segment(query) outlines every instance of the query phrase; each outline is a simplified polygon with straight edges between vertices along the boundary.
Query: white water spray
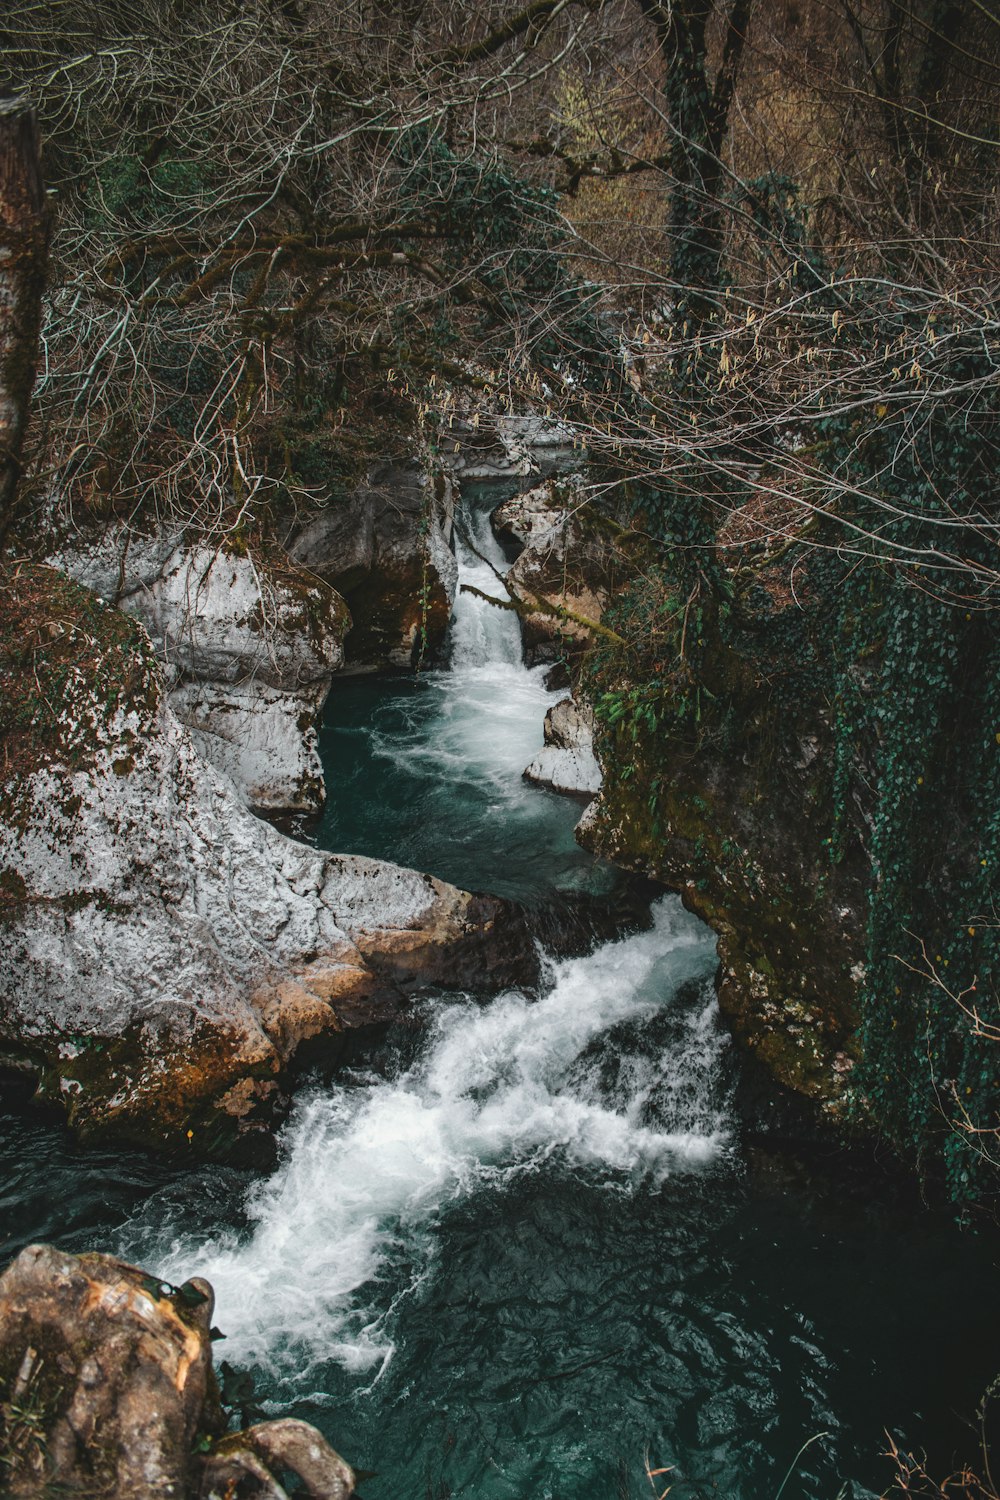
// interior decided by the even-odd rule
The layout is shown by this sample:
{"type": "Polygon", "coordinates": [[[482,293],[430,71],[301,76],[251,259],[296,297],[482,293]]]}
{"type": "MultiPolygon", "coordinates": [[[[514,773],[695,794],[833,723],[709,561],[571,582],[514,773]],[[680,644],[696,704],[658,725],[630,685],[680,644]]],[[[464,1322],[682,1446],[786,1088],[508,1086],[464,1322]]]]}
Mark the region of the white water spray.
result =
{"type": "Polygon", "coordinates": [[[300,1097],[283,1139],[283,1166],[250,1197],[250,1237],[198,1246],[181,1241],[142,1247],[168,1279],[204,1274],[215,1287],[230,1360],[305,1370],[311,1362],[332,1359],[356,1371],[384,1362],[392,1352],[392,1329],[380,1276],[401,1249],[420,1277],[433,1258],[435,1221],[451,1203],[524,1172],[580,1166],[604,1172],[612,1186],[703,1166],[720,1156],[726,1141],[725,1109],[717,1090],[718,1058],[724,1043],[710,990],[701,1005],[680,1009],[669,1053],[652,1057],[620,1034],[671,1006],[680,983],[695,976],[706,982],[715,962],[712,936],[671,897],[658,904],[653,929],[554,965],[549,992],[536,1001],[513,991],[484,1006],[472,1001],[439,1002],[422,1059],[394,1079],[366,1078],[300,1097]],[[600,1076],[610,1049],[618,1065],[613,1084],[600,1076]]]}
{"type": "Polygon", "coordinates": [[[509,592],[500,580],[509,566],[491,526],[489,511],[468,505],[462,507],[457,521],[455,546],[458,565],[458,586],[451,631],[451,668],[462,674],[477,668],[503,666],[523,669],[520,624],[516,612],[487,602],[493,598],[503,604],[511,602],[509,592]],[[467,591],[474,588],[479,594],[467,591]]]}
{"type": "Polygon", "coordinates": [[[490,524],[490,509],[466,502],[458,515],[455,540],[458,565],[458,587],[450,631],[449,669],[428,673],[424,680],[425,694],[433,698],[433,713],[427,713],[425,704],[415,705],[414,720],[407,733],[371,734],[372,753],[396,763],[405,774],[457,789],[469,781],[489,789],[497,823],[527,816],[538,807],[538,791],[522,783],[523,770],[542,747],[544,714],[563,694],[545,688],[546,666],[529,668],[524,665],[519,616],[488,601],[510,602],[502,578],[509,566],[490,524]]]}

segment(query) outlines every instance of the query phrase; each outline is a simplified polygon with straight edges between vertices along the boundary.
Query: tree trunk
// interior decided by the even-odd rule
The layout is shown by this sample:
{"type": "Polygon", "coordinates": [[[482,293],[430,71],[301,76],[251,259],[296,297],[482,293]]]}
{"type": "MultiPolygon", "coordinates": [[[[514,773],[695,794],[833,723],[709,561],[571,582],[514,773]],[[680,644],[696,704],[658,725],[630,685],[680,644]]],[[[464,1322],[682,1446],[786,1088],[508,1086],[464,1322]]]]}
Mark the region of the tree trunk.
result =
{"type": "Polygon", "coordinates": [[[671,274],[676,286],[678,308],[693,330],[709,318],[718,301],[723,238],[720,195],[723,181],[721,154],[728,126],[729,112],[745,41],[752,0],[729,0],[725,21],[722,55],[713,85],[709,80],[706,33],[712,12],[712,0],[636,0],[644,16],[653,24],[664,70],[661,87],[672,134],[670,149],[671,204],[669,228],[671,274]]]}
{"type": "Polygon", "coordinates": [[[34,112],[21,98],[0,99],[0,543],[10,530],[21,469],[20,461],[32,389],[34,385],[49,236],[49,216],[41,174],[38,130],[34,112]]]}

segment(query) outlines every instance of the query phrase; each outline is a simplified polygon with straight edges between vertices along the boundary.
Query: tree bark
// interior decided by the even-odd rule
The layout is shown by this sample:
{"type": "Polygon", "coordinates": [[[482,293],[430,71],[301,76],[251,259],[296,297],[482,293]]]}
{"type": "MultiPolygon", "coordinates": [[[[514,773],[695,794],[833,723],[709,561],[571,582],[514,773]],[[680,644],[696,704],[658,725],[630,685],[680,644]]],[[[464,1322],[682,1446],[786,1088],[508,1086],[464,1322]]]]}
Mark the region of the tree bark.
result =
{"type": "Polygon", "coordinates": [[[21,469],[21,455],[36,367],[49,238],[49,215],[41,173],[39,138],[34,110],[19,98],[0,99],[0,543],[4,540],[11,526],[21,469]]]}

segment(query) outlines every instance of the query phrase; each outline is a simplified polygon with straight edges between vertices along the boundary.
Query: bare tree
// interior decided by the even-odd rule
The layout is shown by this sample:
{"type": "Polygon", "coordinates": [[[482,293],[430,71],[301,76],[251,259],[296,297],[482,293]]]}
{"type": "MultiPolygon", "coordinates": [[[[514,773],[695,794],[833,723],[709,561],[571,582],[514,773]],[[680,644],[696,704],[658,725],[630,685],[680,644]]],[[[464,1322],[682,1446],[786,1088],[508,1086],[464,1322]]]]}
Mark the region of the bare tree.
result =
{"type": "Polygon", "coordinates": [[[21,453],[35,373],[48,240],[49,219],[41,176],[36,117],[23,98],[0,98],[0,543],[10,527],[21,468],[21,453]]]}

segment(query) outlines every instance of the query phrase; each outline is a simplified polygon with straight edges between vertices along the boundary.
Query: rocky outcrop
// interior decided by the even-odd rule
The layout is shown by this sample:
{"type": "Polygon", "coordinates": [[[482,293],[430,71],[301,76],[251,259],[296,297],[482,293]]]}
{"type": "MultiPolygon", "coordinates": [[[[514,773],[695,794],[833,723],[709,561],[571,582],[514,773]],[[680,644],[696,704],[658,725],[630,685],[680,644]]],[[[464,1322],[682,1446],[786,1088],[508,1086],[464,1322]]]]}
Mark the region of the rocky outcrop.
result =
{"type": "Polygon", "coordinates": [[[366,480],[289,536],[289,551],[294,560],[347,598],[353,623],[346,641],[347,670],[368,670],[408,666],[440,649],[445,637],[457,586],[457,564],[451,549],[454,491],[447,475],[430,478],[425,468],[415,462],[386,462],[371,468],[366,480]]]}
{"type": "Polygon", "coordinates": [[[577,440],[572,428],[534,413],[504,414],[486,411],[455,418],[440,442],[439,461],[461,482],[485,482],[524,478],[530,475],[545,476],[565,469],[578,458],[577,440]]]}
{"type": "Polygon", "coordinates": [[[547,787],[554,791],[591,799],[600,791],[603,777],[593,749],[594,723],[592,709],[585,703],[576,703],[571,696],[561,700],[546,712],[544,724],[544,747],[524,771],[525,779],[547,787]]]}
{"type": "MultiPolygon", "coordinates": [[[[605,774],[602,792],[586,811],[576,831],[581,842],[599,855],[669,886],[717,932],[720,961],[718,999],[736,1037],[782,1084],[816,1102],[825,1113],[837,1113],[853,1063],[857,989],[862,972],[867,904],[865,862],[852,842],[838,862],[831,861],[825,830],[833,827],[831,735],[808,701],[796,712],[761,681],[757,659],[722,643],[717,622],[706,613],[696,645],[702,691],[699,714],[672,714],[666,703],[653,732],[622,719],[598,734],[598,751],[605,774]]],[[[620,702],[631,684],[616,682],[620,702]]]]}
{"type": "Polygon", "coordinates": [[[493,513],[493,527],[500,539],[516,542],[523,548],[506,576],[507,585],[520,600],[525,659],[531,665],[581,651],[593,636],[587,622],[600,622],[615,576],[614,556],[606,535],[595,531],[578,487],[569,481],[551,479],[502,503],[493,513]]]}
{"type": "Polygon", "coordinates": [[[532,979],[537,961],[521,915],[501,900],[470,895],[422,874],[372,860],[320,853],[285,837],[244,809],[229,780],[204,761],[170,707],[155,654],[138,626],[48,569],[28,569],[16,582],[16,622],[2,642],[6,767],[0,787],[0,1061],[29,1072],[83,1138],[123,1138],[161,1148],[266,1160],[272,1151],[270,1129],[282,1115],[289,1069],[343,1044],[344,1034],[397,1015],[408,991],[423,984],[491,986],[532,979]]]}
{"type": "Polygon", "coordinates": [[[190,1500],[239,1495],[245,1500],[279,1500],[287,1493],[278,1481],[285,1471],[294,1472],[303,1495],[320,1500],[347,1500],[354,1490],[355,1474],[310,1424],[288,1419],[264,1423],[230,1435],[212,1366],[212,1287],[197,1277],[176,1288],[108,1255],[74,1255],[38,1244],[23,1251],[0,1277],[0,1457],[3,1494],[13,1498],[76,1494],[99,1500],[190,1500]]]}
{"type": "Polygon", "coordinates": [[[143,623],[164,666],[172,710],[190,730],[202,755],[231,778],[249,806],[268,811],[310,811],[322,806],[324,788],[315,727],[334,672],[343,664],[343,640],[350,622],[344,601],[328,584],[307,574],[274,551],[246,551],[186,541],[175,535],[142,536],[120,527],[64,547],[52,561],[69,575],[143,623]]]}

